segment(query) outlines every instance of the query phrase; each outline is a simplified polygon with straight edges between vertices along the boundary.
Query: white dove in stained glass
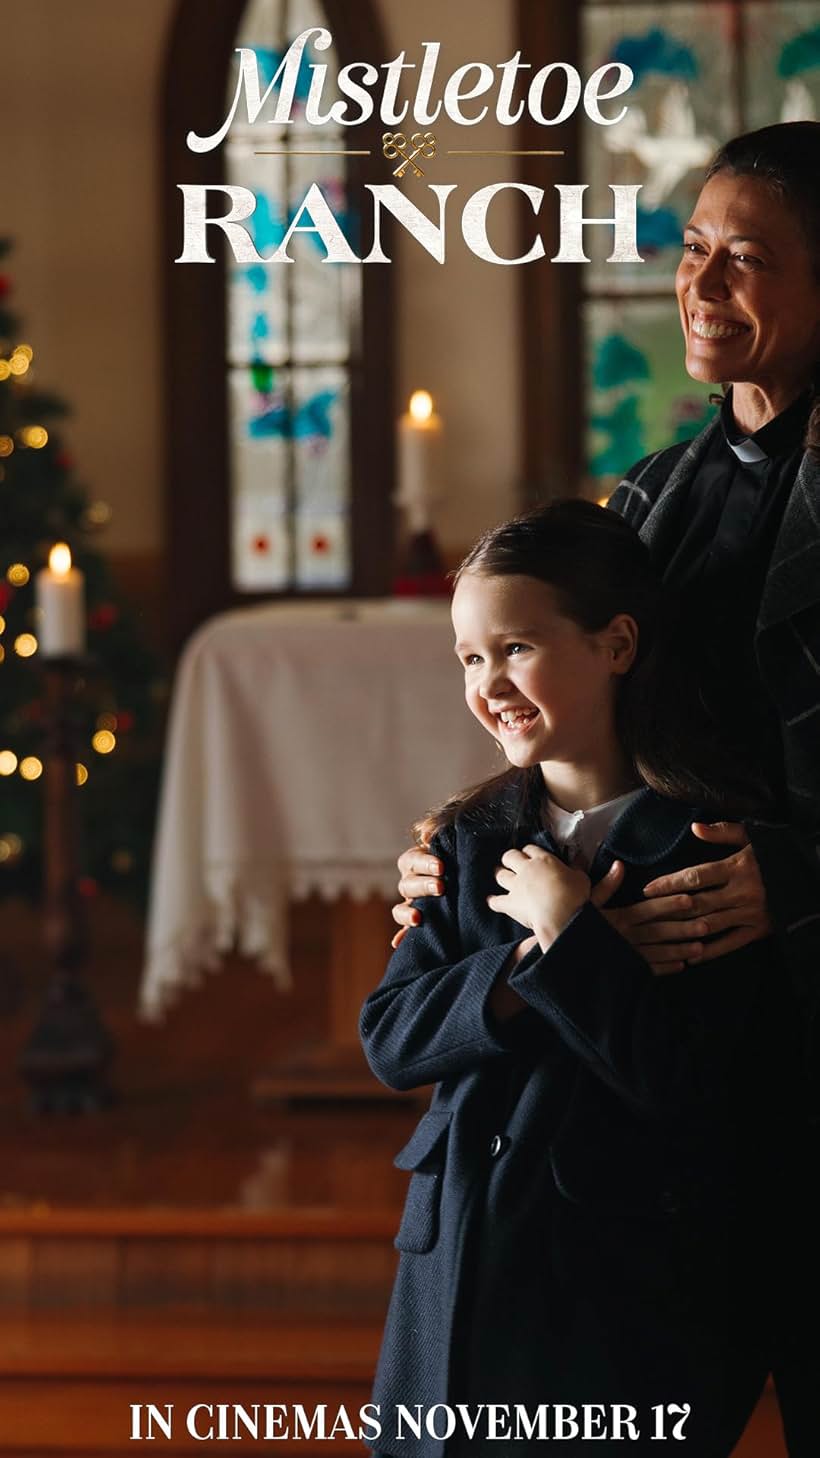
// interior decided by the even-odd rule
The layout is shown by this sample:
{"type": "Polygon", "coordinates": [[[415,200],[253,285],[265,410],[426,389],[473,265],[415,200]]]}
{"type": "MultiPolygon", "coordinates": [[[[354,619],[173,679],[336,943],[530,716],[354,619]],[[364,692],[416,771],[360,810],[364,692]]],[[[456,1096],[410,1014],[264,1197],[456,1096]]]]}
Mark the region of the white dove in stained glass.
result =
{"type": "Polygon", "coordinates": [[[790,79],[786,86],[780,117],[780,122],[812,121],[816,120],[816,110],[812,96],[806,83],[800,79],[790,79]]]}
{"type": "Polygon", "coordinates": [[[613,128],[604,131],[603,139],[608,151],[616,153],[632,152],[648,172],[640,197],[641,207],[650,211],[659,207],[690,170],[705,166],[717,146],[717,140],[707,135],[698,135],[689,88],[681,82],[674,82],[669,87],[658,111],[658,128],[655,134],[649,133],[646,115],[643,109],[634,105],[630,107],[625,118],[613,128]]]}

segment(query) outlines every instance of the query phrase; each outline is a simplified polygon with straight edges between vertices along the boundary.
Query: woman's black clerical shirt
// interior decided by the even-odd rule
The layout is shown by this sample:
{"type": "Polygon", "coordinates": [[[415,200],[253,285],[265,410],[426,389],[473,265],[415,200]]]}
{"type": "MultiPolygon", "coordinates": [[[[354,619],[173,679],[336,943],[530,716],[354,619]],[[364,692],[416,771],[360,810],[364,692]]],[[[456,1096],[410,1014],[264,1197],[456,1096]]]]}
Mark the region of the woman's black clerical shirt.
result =
{"type": "Polygon", "coordinates": [[[674,659],[698,691],[707,728],[731,755],[765,781],[779,801],[783,792],[782,751],[778,715],[762,686],[754,652],[755,627],[766,574],[785,508],[801,460],[812,395],[808,390],[752,436],[739,433],[734,421],[730,388],[721,409],[721,423],[691,485],[687,501],[681,513],[679,542],[663,574],[671,609],[674,659]]]}

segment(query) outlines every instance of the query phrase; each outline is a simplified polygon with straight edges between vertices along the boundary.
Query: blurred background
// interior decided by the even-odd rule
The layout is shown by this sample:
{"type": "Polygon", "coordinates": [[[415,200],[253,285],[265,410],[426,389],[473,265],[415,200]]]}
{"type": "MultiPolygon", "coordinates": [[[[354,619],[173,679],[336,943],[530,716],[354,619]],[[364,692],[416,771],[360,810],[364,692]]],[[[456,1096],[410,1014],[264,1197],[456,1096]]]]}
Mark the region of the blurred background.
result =
{"type": "MultiPolygon", "coordinates": [[[[131,1405],[283,1401],[366,1402],[396,1256],[392,1244],[407,1178],[390,1163],[429,1095],[398,1096],[376,1084],[357,1049],[357,1012],[388,958],[396,858],[425,807],[495,768],[494,754],[464,713],[450,645],[445,576],[481,530],[529,502],[568,492],[605,500],[623,470],[651,450],[695,434],[714,407],[684,373],[672,283],[682,232],[712,150],[729,135],[774,121],[815,117],[820,101],[820,7],[814,0],[540,4],[540,0],[417,0],[140,0],[33,0],[3,9],[4,83],[0,91],[0,1073],[0,1452],[10,1457],[131,1452],[131,1405]],[[498,127],[493,109],[478,127],[435,124],[440,155],[396,183],[431,217],[429,182],[454,184],[443,267],[397,223],[382,233],[390,266],[327,265],[315,237],[293,240],[293,266],[236,265],[211,229],[212,265],[180,265],[183,183],[242,184],[258,196],[249,231],[268,257],[314,181],[360,257],[373,240],[367,183],[392,181],[379,121],[317,137],[303,123],[309,73],[301,71],[292,127],[238,121],[219,150],[196,157],[184,137],[218,129],[236,87],[236,47],[253,47],[266,86],[293,37],[322,23],[334,34],[328,73],[353,60],[418,62],[423,41],[441,42],[437,86],[466,61],[571,62],[584,78],[609,60],[633,67],[628,117],[610,130],[574,116],[559,127],[498,127]],[[550,265],[558,240],[555,182],[587,182],[590,215],[610,211],[609,183],[639,183],[639,265],[608,265],[609,229],[587,229],[588,265],[550,265]],[[528,267],[493,267],[472,255],[461,237],[461,208],[479,186],[522,180],[546,191],[538,218],[511,191],[494,202],[489,237],[498,254],[514,259],[541,233],[547,258],[528,267]]],[[[767,1396],[740,1454],[779,1454],[775,1409],[767,1396]]],[[[546,116],[560,110],[565,80],[559,68],[543,92],[546,116]]],[[[177,1419],[167,1451],[204,1450],[177,1419]]]]}

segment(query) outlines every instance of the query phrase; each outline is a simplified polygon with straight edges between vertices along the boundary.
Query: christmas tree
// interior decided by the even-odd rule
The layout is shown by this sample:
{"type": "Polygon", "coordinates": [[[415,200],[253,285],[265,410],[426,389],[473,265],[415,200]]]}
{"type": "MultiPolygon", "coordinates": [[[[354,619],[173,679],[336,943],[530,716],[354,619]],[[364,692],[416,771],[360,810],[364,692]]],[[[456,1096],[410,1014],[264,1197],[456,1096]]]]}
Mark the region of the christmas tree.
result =
{"type": "Polygon", "coordinates": [[[11,244],[0,239],[0,895],[38,895],[42,876],[42,783],[44,740],[43,668],[38,649],[34,579],[56,542],[67,542],[74,562],[85,575],[88,655],[77,675],[78,752],[77,773],[84,835],[81,891],[90,898],[103,888],[122,891],[141,901],[146,890],[159,762],[158,707],[164,693],[155,658],[140,641],[133,611],[118,589],[104,555],[94,543],[111,516],[106,502],[92,499],[77,480],[72,459],[62,443],[56,423],[68,413],[63,400],[39,387],[34,350],[23,341],[18,320],[8,307],[10,280],[2,268],[11,244]]]}

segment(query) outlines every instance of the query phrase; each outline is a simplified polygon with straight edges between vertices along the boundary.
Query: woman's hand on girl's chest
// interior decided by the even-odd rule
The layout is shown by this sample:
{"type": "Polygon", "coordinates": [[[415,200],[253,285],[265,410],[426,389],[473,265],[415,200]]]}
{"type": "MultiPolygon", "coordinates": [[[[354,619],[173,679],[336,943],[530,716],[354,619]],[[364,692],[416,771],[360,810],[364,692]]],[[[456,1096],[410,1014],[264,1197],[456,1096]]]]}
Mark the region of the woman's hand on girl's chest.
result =
{"type": "Polygon", "coordinates": [[[496,869],[496,880],[506,894],[495,893],[487,897],[487,903],[492,910],[510,917],[522,925],[532,929],[544,952],[574,914],[590,898],[591,884],[588,876],[581,869],[568,866],[553,854],[536,845],[527,845],[522,850],[510,849],[503,854],[501,866],[496,869]]]}

